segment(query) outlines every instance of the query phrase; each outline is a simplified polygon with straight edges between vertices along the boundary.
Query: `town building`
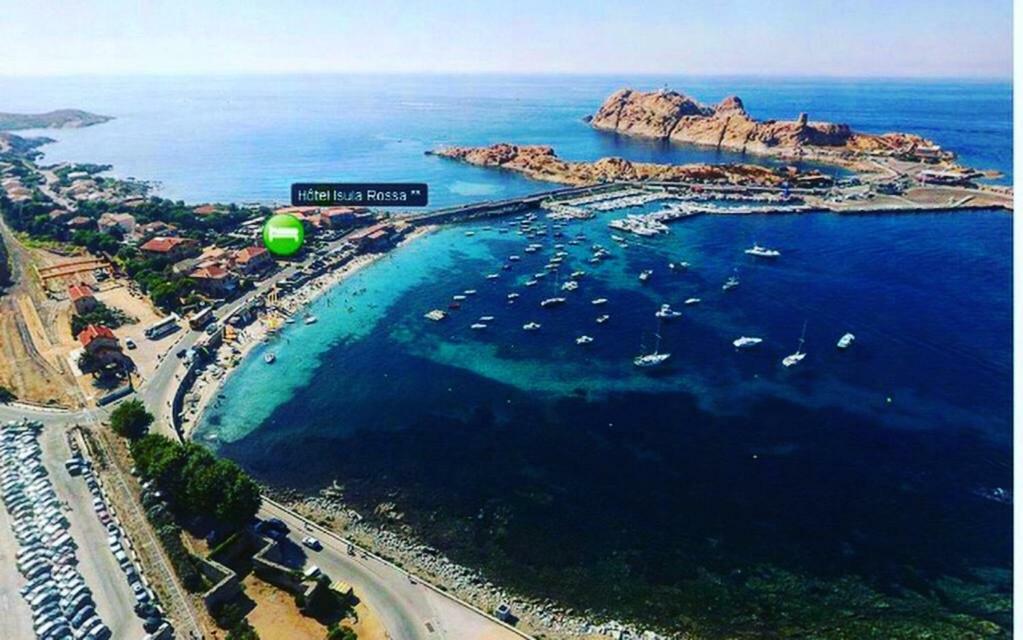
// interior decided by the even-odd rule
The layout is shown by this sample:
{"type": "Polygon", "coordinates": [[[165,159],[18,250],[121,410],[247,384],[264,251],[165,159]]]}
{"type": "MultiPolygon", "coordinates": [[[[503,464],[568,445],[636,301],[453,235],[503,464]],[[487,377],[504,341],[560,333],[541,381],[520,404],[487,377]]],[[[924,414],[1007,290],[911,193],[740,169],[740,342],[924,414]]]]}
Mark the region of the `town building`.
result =
{"type": "Polygon", "coordinates": [[[170,236],[157,236],[147,241],[140,247],[140,251],[148,257],[161,257],[176,261],[194,254],[198,251],[198,242],[192,239],[170,236]]]}
{"type": "Polygon", "coordinates": [[[253,276],[263,273],[272,268],[275,263],[269,252],[265,247],[254,245],[237,250],[232,257],[236,268],[239,273],[246,276],[253,276]]]}
{"type": "Polygon", "coordinates": [[[394,227],[388,223],[378,223],[354,232],[348,236],[348,241],[352,244],[359,250],[363,252],[383,251],[392,245],[396,238],[394,227]]]}
{"type": "Polygon", "coordinates": [[[195,283],[197,290],[208,296],[218,298],[228,298],[238,290],[238,280],[236,276],[223,266],[219,264],[213,264],[195,269],[189,274],[189,278],[195,283]]]}
{"type": "Polygon", "coordinates": [[[86,283],[72,284],[68,288],[68,296],[77,314],[84,314],[96,308],[98,303],[91,288],[86,283]]]}
{"type": "Polygon", "coordinates": [[[77,338],[86,352],[101,365],[118,364],[124,362],[125,358],[118,340],[112,330],[105,326],[89,324],[78,334],[77,338]]]}
{"type": "Polygon", "coordinates": [[[95,228],[95,221],[91,218],[84,216],[76,216],[67,221],[66,225],[71,231],[87,230],[95,228]]]}
{"type": "Polygon", "coordinates": [[[135,231],[136,227],[136,220],[131,214],[125,213],[110,213],[109,212],[101,215],[97,223],[98,229],[102,232],[109,232],[118,228],[124,234],[129,234],[135,231]]]}

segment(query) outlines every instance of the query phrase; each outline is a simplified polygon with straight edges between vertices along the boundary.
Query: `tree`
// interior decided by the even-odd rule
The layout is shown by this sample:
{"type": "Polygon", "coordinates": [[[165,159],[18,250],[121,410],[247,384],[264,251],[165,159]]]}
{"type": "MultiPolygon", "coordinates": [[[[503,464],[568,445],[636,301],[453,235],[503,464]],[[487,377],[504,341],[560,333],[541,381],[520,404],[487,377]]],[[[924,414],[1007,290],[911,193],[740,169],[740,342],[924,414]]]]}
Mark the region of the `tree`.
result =
{"type": "Polygon", "coordinates": [[[230,630],[227,636],[227,640],[259,640],[259,635],[247,620],[243,619],[230,630]]]}
{"type": "Polygon", "coordinates": [[[328,628],[326,640],[358,640],[355,631],[349,627],[345,626],[340,626],[336,623],[332,623],[328,628]]]}
{"type": "Polygon", "coordinates": [[[111,427],[118,435],[134,440],[145,435],[154,418],[139,399],[131,399],[121,404],[112,412],[110,420],[111,427]]]}
{"type": "Polygon", "coordinates": [[[6,387],[0,386],[0,403],[7,403],[17,399],[14,393],[6,387]]]}

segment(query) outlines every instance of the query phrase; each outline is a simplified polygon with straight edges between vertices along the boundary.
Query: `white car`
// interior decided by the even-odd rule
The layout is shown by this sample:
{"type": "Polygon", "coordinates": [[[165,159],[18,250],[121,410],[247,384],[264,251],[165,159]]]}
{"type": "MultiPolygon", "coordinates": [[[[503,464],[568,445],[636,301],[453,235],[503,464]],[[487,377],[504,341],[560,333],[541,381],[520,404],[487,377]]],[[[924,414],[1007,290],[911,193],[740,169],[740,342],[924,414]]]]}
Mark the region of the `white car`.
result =
{"type": "Polygon", "coordinates": [[[302,545],[312,550],[317,551],[322,550],[322,545],[320,541],[314,537],[310,536],[304,536],[301,541],[302,545]]]}

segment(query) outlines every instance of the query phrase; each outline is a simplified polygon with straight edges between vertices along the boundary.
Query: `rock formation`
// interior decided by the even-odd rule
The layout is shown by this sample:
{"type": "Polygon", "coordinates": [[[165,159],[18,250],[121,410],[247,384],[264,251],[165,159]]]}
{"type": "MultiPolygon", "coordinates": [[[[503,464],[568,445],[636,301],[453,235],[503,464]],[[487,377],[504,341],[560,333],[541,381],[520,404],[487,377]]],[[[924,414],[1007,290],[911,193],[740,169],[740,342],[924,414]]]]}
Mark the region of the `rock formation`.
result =
{"type": "Polygon", "coordinates": [[[479,166],[501,168],[518,172],[535,179],[571,185],[585,185],[616,181],[646,180],[681,181],[709,183],[778,186],[786,180],[786,175],[765,167],[746,164],[713,165],[701,164],[675,165],[633,162],[617,157],[606,157],[593,162],[570,162],[557,157],[552,147],[543,145],[516,145],[501,143],[485,147],[448,147],[429,153],[479,166]]]}
{"type": "Polygon", "coordinates": [[[877,135],[854,132],[848,125],[810,121],[806,113],[802,113],[793,121],[756,120],[749,115],[739,97],[730,95],[715,107],[703,105],[689,97],[674,91],[639,92],[629,89],[622,89],[609,96],[588,122],[597,129],[688,144],[707,146],[735,152],[788,156],[810,155],[823,156],[840,156],[846,152],[914,155],[918,148],[937,149],[935,144],[917,135],[894,133],[877,135]]]}

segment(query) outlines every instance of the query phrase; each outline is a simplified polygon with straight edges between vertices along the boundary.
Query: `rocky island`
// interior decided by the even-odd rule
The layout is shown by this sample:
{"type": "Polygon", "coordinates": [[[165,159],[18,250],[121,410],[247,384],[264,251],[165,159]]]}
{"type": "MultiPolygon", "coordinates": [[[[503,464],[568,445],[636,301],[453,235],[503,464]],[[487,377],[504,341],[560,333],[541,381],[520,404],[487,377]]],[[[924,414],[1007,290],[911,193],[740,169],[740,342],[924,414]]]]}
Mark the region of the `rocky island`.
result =
{"type": "Polygon", "coordinates": [[[924,160],[949,161],[955,157],[931,141],[917,135],[904,133],[868,134],[854,131],[846,124],[810,121],[806,113],[801,113],[792,121],[756,120],[748,114],[742,101],[738,96],[727,97],[715,106],[703,105],[690,97],[674,91],[664,90],[649,92],[621,89],[607,98],[597,111],[587,119],[594,128],[629,135],[708,147],[735,152],[795,158],[811,158],[845,164],[862,154],[875,154],[914,157],[924,160]]]}

